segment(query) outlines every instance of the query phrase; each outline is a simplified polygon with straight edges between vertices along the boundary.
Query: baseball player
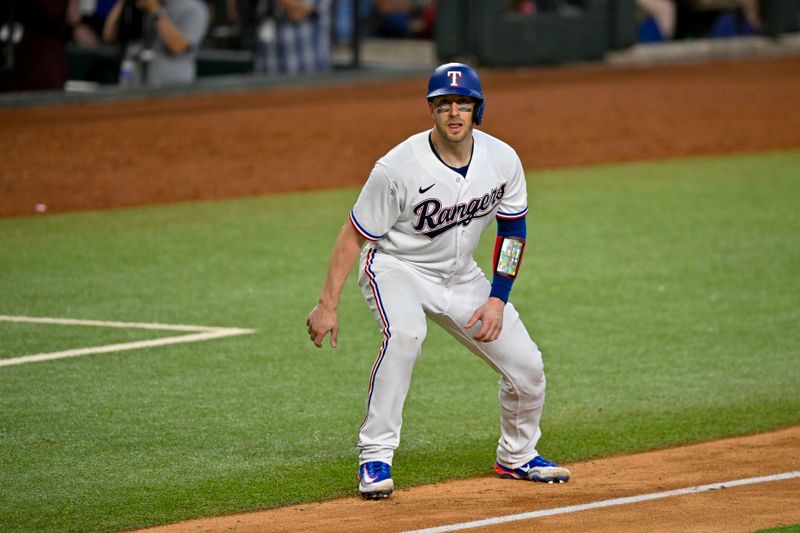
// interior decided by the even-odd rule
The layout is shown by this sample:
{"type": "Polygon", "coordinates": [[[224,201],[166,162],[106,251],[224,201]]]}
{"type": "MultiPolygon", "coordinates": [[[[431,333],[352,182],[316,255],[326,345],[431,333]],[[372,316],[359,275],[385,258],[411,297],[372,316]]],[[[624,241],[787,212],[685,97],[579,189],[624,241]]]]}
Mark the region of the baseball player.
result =
{"type": "Polygon", "coordinates": [[[393,149],[376,163],[334,245],[326,280],[318,302],[307,318],[309,338],[320,348],[327,333],[334,348],[338,342],[338,302],[344,283],[360,254],[359,286],[384,336],[371,372],[366,402],[366,416],[359,432],[359,491],[366,499],[388,498],[394,487],[391,470],[394,451],[399,446],[403,407],[415,362],[426,335],[426,316],[492,367],[500,375],[501,433],[496,452],[495,471],[503,478],[565,483],[571,472],[541,457],[535,448],[541,434],[539,423],[544,401],[545,379],[541,354],[508,298],[519,269],[525,248],[527,203],[526,183],[520,159],[510,145],[473,128],[481,123],[486,104],[477,72],[465,64],[448,63],[436,68],[429,79],[427,98],[433,129],[413,135],[393,149]],[[498,222],[491,283],[472,258],[481,234],[495,218],[498,222]]]}

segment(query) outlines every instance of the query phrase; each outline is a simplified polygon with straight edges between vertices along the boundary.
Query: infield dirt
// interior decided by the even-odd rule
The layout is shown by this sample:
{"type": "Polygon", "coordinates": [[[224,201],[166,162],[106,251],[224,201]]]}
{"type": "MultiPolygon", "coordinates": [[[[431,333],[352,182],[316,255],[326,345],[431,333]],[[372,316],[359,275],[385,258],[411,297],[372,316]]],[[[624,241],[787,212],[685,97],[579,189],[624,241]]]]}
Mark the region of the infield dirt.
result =
{"type": "MultiPolygon", "coordinates": [[[[398,142],[430,125],[423,93],[426,80],[418,79],[334,87],[295,89],[5,110],[0,111],[0,217],[224,198],[361,185],[377,159],[398,142]]],[[[508,142],[518,150],[526,169],[800,148],[800,57],[645,68],[596,66],[482,72],[487,103],[484,130],[508,142]]],[[[796,470],[800,470],[800,427],[766,434],[570,465],[575,479],[555,486],[481,478],[398,491],[389,501],[365,502],[355,498],[186,522],[153,531],[341,531],[370,530],[393,531],[446,524],[796,470]]],[[[504,531],[573,529],[587,531],[746,531],[800,521],[800,480],[793,479],[496,526],[504,531]]]]}

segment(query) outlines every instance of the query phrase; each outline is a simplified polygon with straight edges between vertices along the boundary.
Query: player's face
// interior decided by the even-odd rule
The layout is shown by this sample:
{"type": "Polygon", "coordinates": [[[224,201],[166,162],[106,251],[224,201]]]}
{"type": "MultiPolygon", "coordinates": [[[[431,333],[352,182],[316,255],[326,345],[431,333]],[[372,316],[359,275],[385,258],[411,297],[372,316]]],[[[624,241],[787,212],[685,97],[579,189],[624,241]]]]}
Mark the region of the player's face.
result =
{"type": "Polygon", "coordinates": [[[434,121],[436,129],[443,138],[452,143],[458,143],[469,137],[473,128],[473,112],[476,104],[475,100],[467,96],[455,95],[444,95],[433,98],[429,105],[434,121]]]}

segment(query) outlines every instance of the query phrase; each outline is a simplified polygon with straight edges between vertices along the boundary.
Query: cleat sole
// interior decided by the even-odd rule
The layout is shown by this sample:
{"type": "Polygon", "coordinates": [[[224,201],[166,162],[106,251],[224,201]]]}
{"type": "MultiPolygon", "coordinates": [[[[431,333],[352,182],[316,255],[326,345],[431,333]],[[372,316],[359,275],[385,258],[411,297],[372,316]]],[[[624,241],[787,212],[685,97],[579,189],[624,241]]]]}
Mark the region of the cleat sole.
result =
{"type": "Polygon", "coordinates": [[[543,478],[534,477],[530,480],[540,482],[545,482],[549,484],[552,484],[556,482],[560,484],[562,484],[570,480],[569,479],[568,477],[545,478],[543,478]]]}
{"type": "Polygon", "coordinates": [[[371,500],[375,500],[386,499],[391,495],[393,491],[387,490],[388,491],[365,492],[361,492],[361,496],[365,499],[371,500]]]}

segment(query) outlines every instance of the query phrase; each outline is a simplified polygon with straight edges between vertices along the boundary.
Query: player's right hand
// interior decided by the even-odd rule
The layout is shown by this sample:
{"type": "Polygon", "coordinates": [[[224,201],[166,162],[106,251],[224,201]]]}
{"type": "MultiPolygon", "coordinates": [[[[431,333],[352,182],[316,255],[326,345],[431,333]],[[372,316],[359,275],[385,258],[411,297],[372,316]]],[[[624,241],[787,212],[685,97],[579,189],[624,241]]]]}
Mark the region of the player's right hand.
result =
{"type": "Polygon", "coordinates": [[[330,346],[336,348],[338,340],[338,331],[339,327],[338,320],[338,316],[335,309],[329,309],[318,304],[312,310],[308,316],[306,323],[308,327],[308,333],[312,342],[317,346],[321,348],[325,337],[329,332],[331,334],[330,341],[330,346]]]}

